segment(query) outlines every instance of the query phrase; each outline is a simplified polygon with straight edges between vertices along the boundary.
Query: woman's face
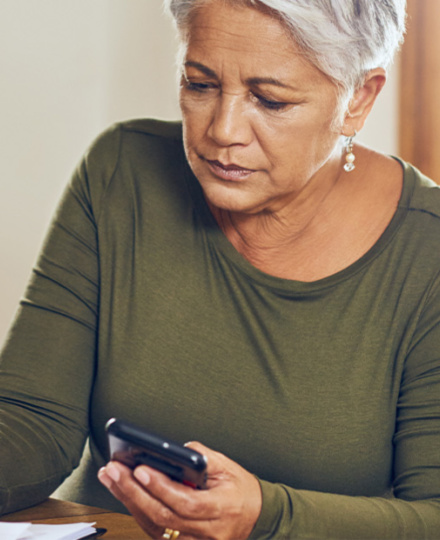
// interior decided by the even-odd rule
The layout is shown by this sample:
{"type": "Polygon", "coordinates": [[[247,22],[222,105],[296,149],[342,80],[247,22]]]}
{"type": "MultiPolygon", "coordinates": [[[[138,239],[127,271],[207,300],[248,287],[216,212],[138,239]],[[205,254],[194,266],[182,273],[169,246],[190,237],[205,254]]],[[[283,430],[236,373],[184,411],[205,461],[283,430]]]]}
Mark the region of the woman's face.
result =
{"type": "Polygon", "coordinates": [[[339,136],[332,127],[337,101],[337,87],[321,72],[303,57],[280,22],[268,14],[251,8],[235,8],[228,3],[212,1],[198,11],[191,23],[180,94],[186,153],[192,169],[199,181],[209,202],[219,208],[236,212],[250,213],[279,211],[303,193],[316,192],[321,179],[338,176],[340,172],[340,156],[336,149],[339,136]]]}

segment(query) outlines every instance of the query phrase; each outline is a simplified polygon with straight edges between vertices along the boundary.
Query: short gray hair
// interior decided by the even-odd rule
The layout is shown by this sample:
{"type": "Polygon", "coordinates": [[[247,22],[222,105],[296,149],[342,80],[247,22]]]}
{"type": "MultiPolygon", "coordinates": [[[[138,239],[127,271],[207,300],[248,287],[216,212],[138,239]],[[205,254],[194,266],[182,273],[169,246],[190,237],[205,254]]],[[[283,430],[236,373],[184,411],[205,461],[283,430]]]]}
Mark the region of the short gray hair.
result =
{"type": "MultiPolygon", "coordinates": [[[[369,70],[380,67],[387,69],[402,41],[405,28],[405,10],[406,0],[223,0],[234,6],[267,7],[283,21],[295,41],[309,60],[336,83],[344,97],[348,100],[355,90],[362,85],[365,75],[369,70]]],[[[165,6],[172,15],[184,46],[186,41],[190,23],[195,9],[213,0],[164,0],[165,6]]]]}

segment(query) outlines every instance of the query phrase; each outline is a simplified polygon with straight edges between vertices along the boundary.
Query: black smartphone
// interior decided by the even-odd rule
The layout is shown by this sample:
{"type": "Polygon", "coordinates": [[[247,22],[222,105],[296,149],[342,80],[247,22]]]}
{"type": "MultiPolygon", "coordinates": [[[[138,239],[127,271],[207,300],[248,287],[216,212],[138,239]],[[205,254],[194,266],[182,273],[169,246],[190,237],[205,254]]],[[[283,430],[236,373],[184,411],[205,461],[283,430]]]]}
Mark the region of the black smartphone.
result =
{"type": "Polygon", "coordinates": [[[119,461],[133,469],[139,465],[144,464],[154,468],[166,474],[174,480],[181,482],[194,488],[202,489],[206,488],[207,469],[207,458],[200,453],[175,442],[163,438],[128,422],[113,417],[107,423],[105,427],[108,439],[110,458],[119,461]]]}

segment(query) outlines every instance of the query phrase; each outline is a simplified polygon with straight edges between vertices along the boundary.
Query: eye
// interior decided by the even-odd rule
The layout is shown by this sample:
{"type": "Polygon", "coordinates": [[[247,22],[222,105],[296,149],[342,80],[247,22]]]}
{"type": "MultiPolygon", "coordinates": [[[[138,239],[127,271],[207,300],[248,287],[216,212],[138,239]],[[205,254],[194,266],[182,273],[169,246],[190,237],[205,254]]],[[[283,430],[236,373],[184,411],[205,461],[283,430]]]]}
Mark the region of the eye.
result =
{"type": "Polygon", "coordinates": [[[276,111],[281,110],[287,107],[288,103],[273,100],[269,100],[261,96],[262,95],[253,94],[254,97],[257,101],[259,105],[266,109],[270,110],[274,110],[276,111]]]}
{"type": "Polygon", "coordinates": [[[184,85],[187,90],[199,93],[204,93],[211,89],[215,87],[215,85],[211,83],[195,82],[184,79],[183,82],[184,85]]]}
{"type": "Polygon", "coordinates": [[[257,105],[263,108],[263,109],[275,111],[280,111],[287,107],[289,103],[273,100],[270,100],[266,98],[259,94],[252,92],[251,95],[252,100],[257,103],[257,105]]]}

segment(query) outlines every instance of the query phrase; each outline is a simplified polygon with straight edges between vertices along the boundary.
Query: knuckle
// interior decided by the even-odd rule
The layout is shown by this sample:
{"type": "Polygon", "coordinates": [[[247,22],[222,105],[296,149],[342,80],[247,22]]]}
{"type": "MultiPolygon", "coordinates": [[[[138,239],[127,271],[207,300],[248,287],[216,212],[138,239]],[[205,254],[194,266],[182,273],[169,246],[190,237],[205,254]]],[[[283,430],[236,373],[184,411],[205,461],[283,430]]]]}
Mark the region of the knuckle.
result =
{"type": "Polygon", "coordinates": [[[169,527],[174,517],[171,511],[167,508],[163,506],[157,510],[157,511],[155,515],[155,520],[156,524],[161,526],[164,527],[169,527]]]}
{"type": "Polygon", "coordinates": [[[197,517],[204,514],[206,510],[206,505],[204,501],[189,499],[184,503],[182,510],[187,516],[193,516],[197,517]]]}

